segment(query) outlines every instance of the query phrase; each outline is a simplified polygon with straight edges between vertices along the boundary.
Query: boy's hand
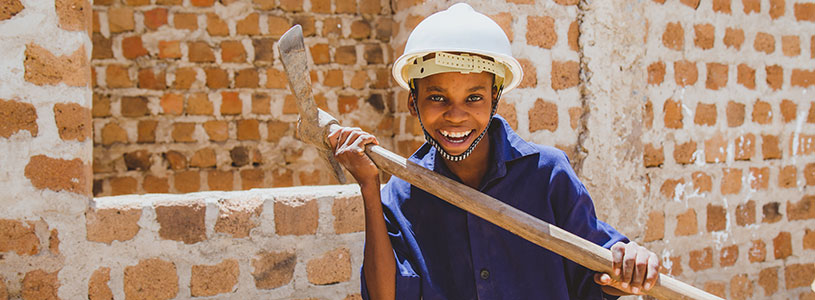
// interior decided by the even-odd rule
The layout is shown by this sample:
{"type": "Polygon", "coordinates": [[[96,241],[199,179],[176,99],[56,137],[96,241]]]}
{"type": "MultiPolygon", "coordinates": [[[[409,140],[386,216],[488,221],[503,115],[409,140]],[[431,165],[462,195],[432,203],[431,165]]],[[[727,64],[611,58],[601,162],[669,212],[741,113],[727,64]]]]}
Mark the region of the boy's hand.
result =
{"type": "Polygon", "coordinates": [[[620,241],[611,247],[614,273],[619,276],[620,280],[613,280],[609,274],[601,273],[595,274],[594,279],[597,284],[601,285],[603,290],[606,294],[618,296],[630,294],[636,294],[640,295],[654,286],[659,276],[660,265],[658,256],[644,247],[638,245],[633,241],[627,244],[620,241]]]}
{"type": "Polygon", "coordinates": [[[342,127],[329,134],[328,138],[329,142],[334,149],[334,155],[338,162],[345,166],[360,185],[377,183],[379,174],[378,169],[373,162],[364,152],[366,145],[372,143],[377,145],[379,144],[374,136],[361,130],[360,128],[342,127]]]}

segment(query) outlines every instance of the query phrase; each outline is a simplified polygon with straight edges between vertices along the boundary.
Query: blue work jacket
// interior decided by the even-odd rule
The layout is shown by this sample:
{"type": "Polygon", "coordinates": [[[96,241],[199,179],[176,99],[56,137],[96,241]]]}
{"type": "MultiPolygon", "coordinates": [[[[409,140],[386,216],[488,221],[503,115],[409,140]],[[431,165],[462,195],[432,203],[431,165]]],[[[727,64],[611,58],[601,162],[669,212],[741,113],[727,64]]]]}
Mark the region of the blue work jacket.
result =
{"type": "MultiPolygon", "coordinates": [[[[381,191],[382,206],[397,265],[396,284],[396,299],[439,299],[456,300],[479,299],[595,299],[614,298],[604,294],[593,280],[594,272],[448,203],[394,176],[381,191]]],[[[576,176],[565,154],[558,149],[530,143],[519,137],[501,117],[496,115],[489,127],[491,150],[490,166],[479,190],[522,211],[609,249],[617,241],[628,241],[625,237],[609,225],[597,219],[592,201],[586,189],[576,176]]],[[[425,143],[409,160],[452,179],[461,182],[446,166],[434,148],[425,143]]],[[[369,298],[363,273],[362,280],[362,299],[369,298]]]]}

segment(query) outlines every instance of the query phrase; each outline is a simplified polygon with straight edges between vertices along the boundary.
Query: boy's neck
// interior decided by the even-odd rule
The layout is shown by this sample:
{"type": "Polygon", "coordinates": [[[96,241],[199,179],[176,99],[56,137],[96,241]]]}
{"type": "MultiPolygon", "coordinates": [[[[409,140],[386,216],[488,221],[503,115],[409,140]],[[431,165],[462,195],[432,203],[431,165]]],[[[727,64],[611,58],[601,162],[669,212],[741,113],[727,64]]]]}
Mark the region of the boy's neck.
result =
{"type": "Polygon", "coordinates": [[[445,164],[451,172],[460,178],[464,184],[475,189],[479,188],[489,168],[489,160],[490,156],[491,142],[489,134],[486,134],[472,152],[467,158],[457,162],[453,162],[448,160],[443,160],[445,164]]]}

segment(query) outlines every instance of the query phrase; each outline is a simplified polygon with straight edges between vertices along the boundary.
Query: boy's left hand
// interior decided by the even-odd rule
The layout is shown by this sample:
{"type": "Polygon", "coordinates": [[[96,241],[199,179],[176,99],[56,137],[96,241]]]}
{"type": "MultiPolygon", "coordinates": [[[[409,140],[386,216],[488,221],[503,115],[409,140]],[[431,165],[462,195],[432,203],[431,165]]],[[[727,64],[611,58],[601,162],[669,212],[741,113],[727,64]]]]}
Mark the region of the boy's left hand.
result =
{"type": "Polygon", "coordinates": [[[597,284],[601,285],[603,290],[606,294],[618,296],[633,294],[640,295],[653,287],[659,277],[660,265],[658,256],[654,253],[632,241],[628,243],[618,242],[611,247],[614,273],[619,277],[619,281],[613,279],[609,274],[603,273],[599,273],[595,274],[594,279],[597,284]]]}

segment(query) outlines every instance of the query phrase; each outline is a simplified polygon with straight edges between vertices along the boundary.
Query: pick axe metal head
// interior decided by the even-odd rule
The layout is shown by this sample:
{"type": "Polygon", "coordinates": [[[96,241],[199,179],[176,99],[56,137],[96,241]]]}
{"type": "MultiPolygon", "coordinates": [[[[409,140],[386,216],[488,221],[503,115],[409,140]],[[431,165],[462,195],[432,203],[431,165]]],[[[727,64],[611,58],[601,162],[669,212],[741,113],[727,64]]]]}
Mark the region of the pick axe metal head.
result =
{"type": "Polygon", "coordinates": [[[282,36],[278,43],[278,48],[288,79],[290,88],[297,101],[297,105],[299,113],[298,130],[298,138],[302,141],[316,146],[324,159],[331,166],[338,181],[343,184],[347,182],[345,175],[340,165],[334,158],[333,151],[327,139],[329,128],[332,124],[338,124],[337,120],[317,107],[312,94],[312,87],[308,67],[308,59],[305,49],[301,25],[295,25],[282,36]]]}

